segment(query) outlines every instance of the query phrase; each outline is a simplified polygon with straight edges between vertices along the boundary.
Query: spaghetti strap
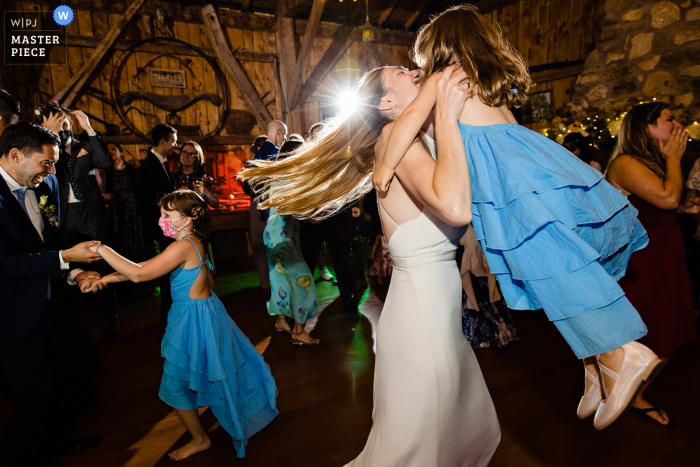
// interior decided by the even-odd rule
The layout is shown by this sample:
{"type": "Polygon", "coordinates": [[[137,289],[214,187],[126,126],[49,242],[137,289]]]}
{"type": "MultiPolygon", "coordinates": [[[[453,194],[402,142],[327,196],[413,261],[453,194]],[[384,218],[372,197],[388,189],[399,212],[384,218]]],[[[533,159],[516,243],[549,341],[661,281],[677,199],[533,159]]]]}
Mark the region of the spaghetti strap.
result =
{"type": "Polygon", "coordinates": [[[378,196],[377,194],[377,199],[378,205],[380,208],[391,222],[398,228],[399,226],[391,217],[385,209],[378,196]]]}
{"type": "Polygon", "coordinates": [[[186,240],[188,240],[192,243],[195,248],[196,252],[197,251],[200,262],[200,266],[203,264],[201,255],[199,251],[199,249],[193,240],[189,238],[186,238],[186,240]]]}

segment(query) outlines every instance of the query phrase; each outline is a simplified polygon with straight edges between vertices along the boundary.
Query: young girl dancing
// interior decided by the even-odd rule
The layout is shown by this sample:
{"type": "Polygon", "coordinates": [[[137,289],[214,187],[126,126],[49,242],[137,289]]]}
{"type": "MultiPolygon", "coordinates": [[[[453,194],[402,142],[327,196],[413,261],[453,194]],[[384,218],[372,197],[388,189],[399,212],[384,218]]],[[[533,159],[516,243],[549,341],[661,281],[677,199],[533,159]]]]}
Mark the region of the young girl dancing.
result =
{"type": "Polygon", "coordinates": [[[136,282],[152,280],[171,273],[173,304],[168,316],[168,323],[162,343],[162,355],[165,359],[164,372],[159,393],[160,398],[173,408],[192,436],[191,442],[169,454],[172,459],[181,460],[210,447],[210,440],[202,426],[197,408],[210,406],[218,422],[232,438],[238,456],[243,458],[248,438],[266,426],[278,413],[276,405],[277,389],[269,368],[259,353],[228,315],[222,303],[208,286],[209,264],[202,261],[206,251],[202,242],[209,236],[211,223],[204,199],[193,190],[178,190],[160,199],[161,216],[158,222],[165,236],[177,240],[159,255],[147,262],[136,264],[121,256],[104,244],[93,249],[118,272],[103,277],[100,281],[107,284],[129,280],[136,282]]]}
{"type": "Polygon", "coordinates": [[[447,9],[420,30],[414,48],[415,61],[423,68],[423,84],[417,97],[403,112],[393,128],[382,164],[372,179],[377,191],[386,191],[396,168],[435,104],[440,71],[451,64],[460,63],[468,77],[465,82],[472,92],[459,119],[472,185],[473,228],[491,270],[497,277],[508,306],[514,309],[544,309],[586,368],[586,386],[578,411],[581,419],[595,413],[594,427],[603,429],[617,419],[630,405],[643,382],[651,378],[659,367],[660,359],[646,347],[633,341],[646,334],[646,327],[616,282],[624,275],[630,254],[648,244],[646,233],[636,217],[637,212],[620,192],[604,181],[602,175],[550,140],[517,124],[508,107],[525,103],[531,82],[522,59],[502,36],[499,29],[482,18],[471,4],[447,9]]]}

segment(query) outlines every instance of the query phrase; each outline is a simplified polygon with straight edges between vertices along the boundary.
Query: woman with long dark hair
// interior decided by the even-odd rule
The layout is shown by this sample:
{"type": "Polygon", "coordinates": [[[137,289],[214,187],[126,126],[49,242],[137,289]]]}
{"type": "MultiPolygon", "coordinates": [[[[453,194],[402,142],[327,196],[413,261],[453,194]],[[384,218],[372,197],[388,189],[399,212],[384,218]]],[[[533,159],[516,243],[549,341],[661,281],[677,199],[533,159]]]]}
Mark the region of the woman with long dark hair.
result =
{"type": "MultiPolygon", "coordinates": [[[[675,121],[668,104],[654,102],[635,106],[627,113],[621,125],[618,143],[606,175],[607,180],[629,198],[629,202],[639,211],[638,218],[648,233],[649,243],[647,247],[632,254],[625,276],[619,282],[629,300],[639,313],[648,329],[648,334],[638,341],[650,348],[665,361],[683,344],[697,340],[693,293],[686,264],[682,233],[676,222],[676,212],[684,198],[684,184],[681,169],[681,160],[685,152],[688,136],[684,127],[675,121]]],[[[672,422],[665,412],[646,401],[643,396],[647,382],[636,398],[632,409],[647,415],[662,425],[669,426],[672,422]]],[[[682,209],[692,209],[697,199],[684,201],[682,209]]]]}
{"type": "Polygon", "coordinates": [[[215,208],[219,208],[219,201],[216,186],[213,178],[206,173],[204,169],[204,155],[201,147],[196,141],[187,141],[183,145],[180,155],[180,168],[173,175],[176,184],[180,188],[187,188],[199,192],[205,199],[209,207],[215,208]]]}

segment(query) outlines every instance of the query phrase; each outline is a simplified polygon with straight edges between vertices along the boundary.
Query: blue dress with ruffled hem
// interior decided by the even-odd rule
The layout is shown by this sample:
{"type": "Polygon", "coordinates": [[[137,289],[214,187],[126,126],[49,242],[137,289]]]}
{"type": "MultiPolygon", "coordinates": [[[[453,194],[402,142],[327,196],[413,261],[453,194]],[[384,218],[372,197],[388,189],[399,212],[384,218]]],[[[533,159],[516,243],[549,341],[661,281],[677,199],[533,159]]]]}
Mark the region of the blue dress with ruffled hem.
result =
{"type": "Polygon", "coordinates": [[[276,405],[277,389],[267,363],[229,316],[219,298],[212,292],[210,297],[205,299],[189,299],[189,292],[201,269],[201,265],[190,269],[178,268],[171,273],[171,287],[173,304],[169,312],[167,328],[162,341],[161,352],[165,359],[164,370],[159,395],[164,402],[177,409],[188,410],[209,406],[222,427],[232,438],[238,457],[243,457],[248,438],[269,424],[279,413],[276,405]]]}
{"type": "Polygon", "coordinates": [[[502,124],[473,127],[459,123],[468,160],[472,186],[473,227],[491,270],[497,277],[506,302],[511,309],[544,309],[579,358],[600,354],[646,335],[646,327],[616,281],[624,275],[630,255],[648,244],[646,232],[637,218],[637,212],[620,192],[603,179],[601,174],[556,143],[535,132],[516,124],[502,124]]]}

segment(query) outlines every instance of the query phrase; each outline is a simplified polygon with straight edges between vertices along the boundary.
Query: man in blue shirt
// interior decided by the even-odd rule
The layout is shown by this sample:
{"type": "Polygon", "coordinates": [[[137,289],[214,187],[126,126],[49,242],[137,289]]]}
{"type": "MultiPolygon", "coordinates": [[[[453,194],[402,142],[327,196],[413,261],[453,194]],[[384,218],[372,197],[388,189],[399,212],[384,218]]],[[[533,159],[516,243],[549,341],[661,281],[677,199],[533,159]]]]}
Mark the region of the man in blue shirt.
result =
{"type": "Polygon", "coordinates": [[[260,160],[271,161],[275,160],[280,148],[287,138],[287,128],[285,124],[278,120],[273,120],[267,124],[267,139],[263,144],[253,160],[260,160]]]}

